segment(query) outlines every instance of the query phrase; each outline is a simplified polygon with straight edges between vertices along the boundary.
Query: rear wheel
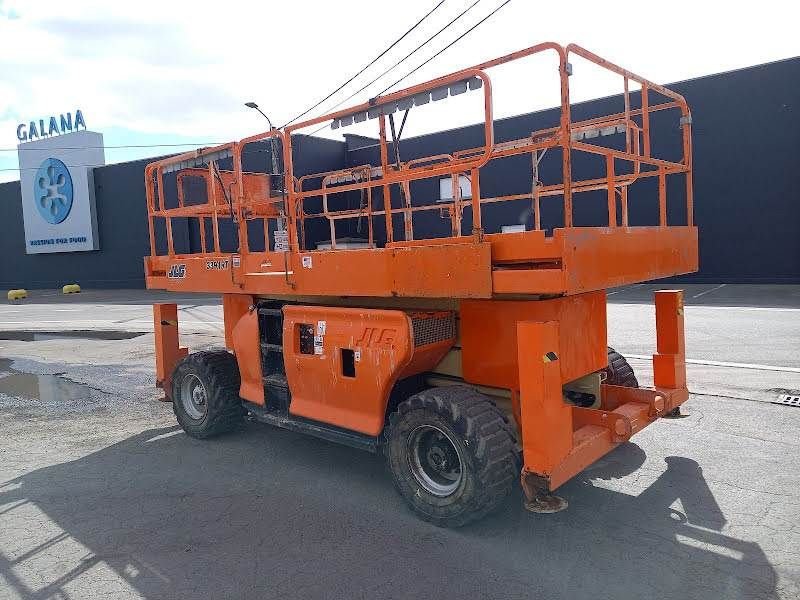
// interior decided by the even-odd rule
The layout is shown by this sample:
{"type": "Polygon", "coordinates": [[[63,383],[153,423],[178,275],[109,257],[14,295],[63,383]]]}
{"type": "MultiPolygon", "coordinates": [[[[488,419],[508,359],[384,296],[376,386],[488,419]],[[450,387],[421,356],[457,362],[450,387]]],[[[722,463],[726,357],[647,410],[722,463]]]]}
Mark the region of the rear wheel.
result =
{"type": "Polygon", "coordinates": [[[457,527],[481,518],[499,506],[508,495],[519,475],[519,464],[513,431],[504,415],[487,397],[468,387],[453,386],[429,389],[414,395],[402,402],[391,416],[387,432],[386,453],[394,483],[399,492],[420,517],[438,526],[457,527]]]}
{"type": "Polygon", "coordinates": [[[608,366],[600,372],[605,374],[605,384],[619,386],[637,388],[639,387],[638,381],[632,368],[624,357],[619,353],[615,351],[612,347],[608,347],[608,366]]]}
{"type": "Polygon", "coordinates": [[[173,372],[172,381],[172,391],[173,407],[178,422],[187,434],[193,437],[202,439],[212,437],[234,429],[242,422],[245,413],[239,397],[240,377],[235,357],[226,351],[205,351],[191,354],[180,361],[173,372]]]}

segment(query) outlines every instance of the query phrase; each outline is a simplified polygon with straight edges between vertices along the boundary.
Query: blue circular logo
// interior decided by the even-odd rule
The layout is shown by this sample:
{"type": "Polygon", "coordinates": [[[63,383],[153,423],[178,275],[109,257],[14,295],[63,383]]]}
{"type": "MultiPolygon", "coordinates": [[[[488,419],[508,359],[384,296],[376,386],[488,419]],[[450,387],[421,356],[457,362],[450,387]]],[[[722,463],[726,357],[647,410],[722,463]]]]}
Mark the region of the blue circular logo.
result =
{"type": "Polygon", "coordinates": [[[69,215],[73,202],[73,183],[67,166],[59,160],[54,158],[48,158],[42,162],[36,173],[34,183],[34,196],[37,209],[44,220],[52,224],[58,224],[64,221],[69,215]]]}

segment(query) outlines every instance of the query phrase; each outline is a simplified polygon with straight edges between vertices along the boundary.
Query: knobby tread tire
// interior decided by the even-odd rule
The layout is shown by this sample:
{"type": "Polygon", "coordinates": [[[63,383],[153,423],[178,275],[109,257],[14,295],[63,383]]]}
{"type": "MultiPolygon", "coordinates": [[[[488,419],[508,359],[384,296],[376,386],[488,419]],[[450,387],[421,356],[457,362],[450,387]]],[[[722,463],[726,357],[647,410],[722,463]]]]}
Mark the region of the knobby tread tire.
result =
{"type": "Polygon", "coordinates": [[[194,352],[182,359],[175,368],[172,378],[172,388],[173,408],[178,422],[187,434],[198,439],[205,439],[231,431],[242,424],[245,413],[239,396],[240,380],[238,365],[234,356],[226,350],[194,352]],[[202,382],[206,389],[207,399],[207,411],[201,419],[194,419],[186,413],[180,400],[180,387],[183,377],[190,373],[196,375],[202,382]]]}
{"type": "Polygon", "coordinates": [[[624,357],[611,347],[608,347],[608,366],[603,371],[606,375],[605,383],[611,385],[626,387],[639,388],[638,381],[632,368],[624,357]]]}
{"type": "Polygon", "coordinates": [[[399,404],[397,410],[390,415],[386,438],[386,456],[396,489],[422,519],[442,527],[458,527],[482,518],[497,508],[510,493],[520,474],[520,460],[514,430],[503,412],[486,396],[467,386],[449,386],[429,389],[413,395],[399,404]],[[411,430],[421,424],[430,424],[446,428],[456,442],[461,457],[463,478],[461,486],[449,496],[443,498],[432,495],[422,487],[414,476],[409,465],[407,440],[411,430]]]}

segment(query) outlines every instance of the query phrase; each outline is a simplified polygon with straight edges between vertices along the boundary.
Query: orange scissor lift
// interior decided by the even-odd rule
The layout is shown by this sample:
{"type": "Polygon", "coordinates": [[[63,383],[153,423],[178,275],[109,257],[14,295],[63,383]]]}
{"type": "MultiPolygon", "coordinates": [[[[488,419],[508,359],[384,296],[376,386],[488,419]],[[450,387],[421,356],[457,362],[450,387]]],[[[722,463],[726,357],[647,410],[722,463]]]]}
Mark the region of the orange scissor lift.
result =
{"type": "Polygon", "coordinates": [[[577,47],[544,43],[356,106],[234,142],[154,162],[145,169],[151,251],[145,262],[147,288],[222,294],[226,351],[188,353],[178,342],[178,313],[176,304],[154,305],[157,380],[186,432],[204,438],[231,429],[245,417],[385,454],[397,489],[420,516],[439,525],[460,525],[488,513],[509,493],[520,474],[528,509],[554,511],[566,503],[551,492],[638,431],[676,410],[687,399],[681,291],[656,292],[657,351],[653,356],[654,388],[639,387],[626,360],[606,346],[606,289],[698,270],[697,230],[692,221],[691,114],[683,97],[577,47]],[[490,70],[535,55],[555,57],[561,100],[557,124],[518,139],[495,142],[490,70]],[[483,145],[401,162],[393,114],[463,93],[483,94],[483,145]],[[321,173],[295,173],[299,131],[328,122],[335,128],[372,120],[377,126],[380,161],[321,173]],[[570,79],[575,56],[621,79],[623,111],[578,122],[571,118],[570,79]],[[522,194],[481,196],[481,172],[488,164],[521,155],[530,156],[531,188],[522,194]],[[510,233],[486,233],[483,224],[498,206],[522,201],[532,214],[532,229],[510,233]],[[658,206],[657,223],[631,226],[628,217],[629,192],[645,181],[653,182],[651,196],[658,206]],[[650,123],[655,114],[673,114],[681,158],[657,157],[650,123]],[[592,192],[607,206],[607,224],[588,228],[573,223],[574,205],[592,192]],[[278,173],[255,173],[242,170],[247,147],[267,149],[284,164],[278,173]],[[417,182],[452,178],[452,200],[444,204],[415,194],[417,182]],[[450,236],[420,239],[414,233],[425,214],[449,220],[450,236]],[[192,252],[175,252],[174,229],[189,222],[199,230],[200,247],[192,252]],[[342,242],[340,222],[366,222],[365,234],[356,246],[342,242]],[[550,231],[543,229],[541,211],[546,202],[562,206],[562,223],[550,231]],[[667,186],[685,206],[680,225],[667,223],[667,186]],[[558,179],[543,183],[537,169],[547,151],[557,162],[558,179]],[[602,172],[583,179],[573,176],[573,160],[595,160],[602,172]],[[331,232],[327,245],[315,247],[308,239],[314,223],[331,232]],[[224,248],[222,229],[235,237],[235,248],[224,248]],[[336,199],[358,197],[355,209],[336,199]],[[189,179],[203,193],[186,192],[189,179]],[[470,194],[462,192],[462,179],[469,180],[470,194]]]}

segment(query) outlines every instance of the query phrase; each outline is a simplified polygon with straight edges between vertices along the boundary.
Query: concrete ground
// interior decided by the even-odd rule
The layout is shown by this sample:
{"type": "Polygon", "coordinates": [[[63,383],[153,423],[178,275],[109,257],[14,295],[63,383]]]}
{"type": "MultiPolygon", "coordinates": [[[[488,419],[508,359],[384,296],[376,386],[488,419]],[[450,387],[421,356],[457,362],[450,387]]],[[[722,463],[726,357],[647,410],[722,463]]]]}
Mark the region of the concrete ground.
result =
{"type": "MultiPolygon", "coordinates": [[[[410,598],[770,598],[800,598],[800,469],[798,465],[800,408],[771,404],[782,390],[800,390],[800,287],[685,286],[688,371],[692,395],[680,420],[661,420],[560,489],[571,507],[555,516],[525,513],[518,491],[495,515],[466,528],[444,531],[417,520],[396,494],[380,457],[262,425],[248,424],[240,432],[204,443],[187,437],[176,426],[170,405],[158,402],[153,382],[152,333],[126,339],[71,339],[39,334],[35,341],[0,339],[0,381],[0,427],[0,598],[410,598]]],[[[151,332],[150,302],[174,296],[137,291],[87,292],[72,297],[41,291],[22,303],[0,306],[0,337],[18,337],[1,332],[89,330],[151,332]]],[[[655,348],[651,286],[634,286],[609,292],[609,342],[630,359],[643,383],[652,379],[647,357],[655,348]]],[[[183,343],[194,349],[221,345],[219,299],[207,296],[180,296],[183,343]]]]}

